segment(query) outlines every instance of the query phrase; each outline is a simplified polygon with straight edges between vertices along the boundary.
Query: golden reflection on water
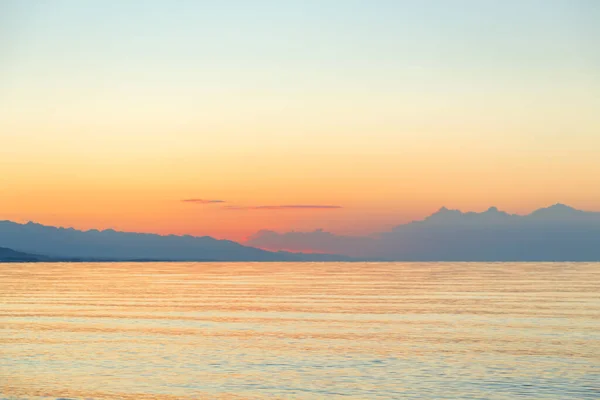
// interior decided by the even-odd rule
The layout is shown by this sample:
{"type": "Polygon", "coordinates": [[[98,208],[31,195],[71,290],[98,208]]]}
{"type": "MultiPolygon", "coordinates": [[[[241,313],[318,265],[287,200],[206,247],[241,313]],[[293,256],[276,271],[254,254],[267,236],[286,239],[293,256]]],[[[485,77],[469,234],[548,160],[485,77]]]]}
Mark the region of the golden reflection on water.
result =
{"type": "Polygon", "coordinates": [[[446,399],[600,399],[600,264],[588,263],[130,263],[66,264],[0,264],[0,397],[4,399],[199,399],[306,398],[392,399],[409,398],[446,399]]]}

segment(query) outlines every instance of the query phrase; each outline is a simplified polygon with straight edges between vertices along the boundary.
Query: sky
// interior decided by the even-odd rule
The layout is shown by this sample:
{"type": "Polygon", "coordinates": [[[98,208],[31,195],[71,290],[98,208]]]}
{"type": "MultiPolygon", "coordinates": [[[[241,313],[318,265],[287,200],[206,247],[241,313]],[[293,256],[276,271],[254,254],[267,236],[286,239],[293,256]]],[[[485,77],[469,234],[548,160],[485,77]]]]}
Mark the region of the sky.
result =
{"type": "Polygon", "coordinates": [[[424,217],[442,206],[479,212],[493,205],[510,212],[521,213],[559,202],[587,210],[600,210],[600,4],[597,0],[309,0],[199,1],[0,0],[0,219],[73,227],[212,236],[240,241],[262,228],[279,231],[323,229],[344,234],[365,234],[424,217]]]}

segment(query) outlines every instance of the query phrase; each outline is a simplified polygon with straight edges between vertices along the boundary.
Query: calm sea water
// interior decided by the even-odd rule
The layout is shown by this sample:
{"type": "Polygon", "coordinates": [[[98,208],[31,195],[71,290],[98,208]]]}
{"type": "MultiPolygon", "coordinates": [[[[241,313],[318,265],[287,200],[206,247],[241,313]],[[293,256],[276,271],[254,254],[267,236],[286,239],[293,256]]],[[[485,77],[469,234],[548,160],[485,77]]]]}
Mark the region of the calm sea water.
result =
{"type": "Polygon", "coordinates": [[[243,399],[247,398],[350,399],[600,399],[600,264],[584,263],[133,263],[106,264],[0,264],[0,398],[8,399],[243,399]]]}

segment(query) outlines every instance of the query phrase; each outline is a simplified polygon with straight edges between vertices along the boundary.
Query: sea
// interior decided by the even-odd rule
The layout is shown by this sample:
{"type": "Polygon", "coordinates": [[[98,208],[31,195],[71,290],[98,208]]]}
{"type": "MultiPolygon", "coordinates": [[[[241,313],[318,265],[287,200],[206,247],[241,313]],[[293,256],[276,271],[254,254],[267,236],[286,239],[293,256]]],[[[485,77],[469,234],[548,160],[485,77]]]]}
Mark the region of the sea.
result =
{"type": "Polygon", "coordinates": [[[217,263],[64,263],[0,264],[0,399],[153,399],[503,399],[600,399],[600,263],[217,263]]]}

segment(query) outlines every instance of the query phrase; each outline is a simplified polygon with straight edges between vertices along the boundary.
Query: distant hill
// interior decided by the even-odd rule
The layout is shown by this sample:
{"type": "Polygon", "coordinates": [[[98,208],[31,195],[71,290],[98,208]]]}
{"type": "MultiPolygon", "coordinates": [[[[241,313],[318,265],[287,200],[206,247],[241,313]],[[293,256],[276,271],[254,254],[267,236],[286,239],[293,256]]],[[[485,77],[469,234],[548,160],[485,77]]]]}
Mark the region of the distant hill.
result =
{"type": "Polygon", "coordinates": [[[534,211],[527,215],[508,214],[493,207],[482,213],[451,210],[444,207],[425,219],[397,226],[390,231],[367,236],[344,236],[322,231],[280,233],[269,231],[258,232],[246,243],[268,249],[315,250],[365,258],[376,258],[403,261],[600,261],[600,213],[581,211],[563,204],[557,204],[534,211]]]}
{"type": "Polygon", "coordinates": [[[85,261],[123,261],[251,261],[321,261],[350,260],[350,257],[324,254],[301,254],[286,252],[273,252],[247,246],[229,240],[219,240],[206,236],[202,237],[169,235],[165,236],[153,234],[120,232],[111,229],[102,231],[94,230],[82,231],[71,228],[61,228],[43,225],[31,222],[24,224],[7,221],[0,221],[0,244],[25,253],[42,254],[50,259],[85,261]]]}
{"type": "Polygon", "coordinates": [[[0,262],[30,262],[47,261],[48,259],[47,257],[39,256],[17,251],[7,248],[0,247],[0,262]]]}

